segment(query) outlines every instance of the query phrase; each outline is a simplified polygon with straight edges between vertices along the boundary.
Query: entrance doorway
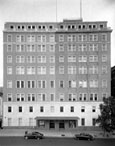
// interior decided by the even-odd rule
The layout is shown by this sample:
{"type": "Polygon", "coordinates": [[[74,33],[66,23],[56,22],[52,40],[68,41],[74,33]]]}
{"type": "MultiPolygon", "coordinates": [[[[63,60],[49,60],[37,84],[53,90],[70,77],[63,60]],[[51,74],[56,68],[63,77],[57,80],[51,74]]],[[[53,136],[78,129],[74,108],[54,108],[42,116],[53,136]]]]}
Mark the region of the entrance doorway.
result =
{"type": "Polygon", "coordinates": [[[59,129],[65,129],[65,124],[63,120],[61,121],[59,121],[59,129]]]}

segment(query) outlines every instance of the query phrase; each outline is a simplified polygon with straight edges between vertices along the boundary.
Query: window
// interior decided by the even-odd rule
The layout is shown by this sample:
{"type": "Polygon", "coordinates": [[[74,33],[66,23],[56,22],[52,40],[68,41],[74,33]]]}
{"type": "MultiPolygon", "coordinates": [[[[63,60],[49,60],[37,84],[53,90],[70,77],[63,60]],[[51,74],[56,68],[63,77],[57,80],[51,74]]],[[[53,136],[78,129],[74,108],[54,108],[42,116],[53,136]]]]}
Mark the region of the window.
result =
{"type": "Polygon", "coordinates": [[[68,56],[68,62],[76,62],[76,56],[68,56]]]}
{"type": "Polygon", "coordinates": [[[76,128],[76,121],[74,120],[70,121],[69,122],[69,128],[76,128]]]}
{"type": "Polygon", "coordinates": [[[34,66],[28,66],[27,69],[27,74],[30,75],[36,74],[36,71],[34,66]]]}
{"type": "Polygon", "coordinates": [[[60,101],[64,101],[64,94],[62,93],[59,94],[59,99],[60,101]]]}
{"type": "Polygon", "coordinates": [[[85,107],[83,105],[81,108],[81,112],[85,112],[85,107]]]}
{"type": "Polygon", "coordinates": [[[85,44],[82,44],[78,45],[78,51],[85,52],[83,51],[87,51],[87,45],[85,44]]]}
{"type": "Polygon", "coordinates": [[[72,105],[70,108],[70,112],[74,112],[74,107],[72,105]]]}
{"type": "Polygon", "coordinates": [[[83,66],[79,67],[79,74],[87,74],[87,67],[83,66]]]}
{"type": "Polygon", "coordinates": [[[44,107],[42,106],[40,106],[40,112],[44,112],[44,107]]]}
{"type": "Polygon", "coordinates": [[[64,66],[59,66],[59,74],[64,74],[64,66]]]}
{"type": "Polygon", "coordinates": [[[40,80],[38,81],[37,82],[37,87],[40,88],[46,88],[46,81],[44,80],[40,80]]]}
{"type": "Polygon", "coordinates": [[[16,42],[24,42],[25,40],[25,36],[21,35],[17,35],[16,38],[16,42]]]}
{"type": "Polygon", "coordinates": [[[87,88],[87,81],[83,80],[80,80],[79,83],[79,87],[82,88],[87,88]]]}
{"type": "Polygon", "coordinates": [[[60,112],[64,112],[64,107],[62,106],[60,106],[60,112]]]}
{"type": "Polygon", "coordinates": [[[21,75],[25,74],[25,70],[24,66],[17,66],[16,69],[16,73],[17,75],[21,75]]]}
{"type": "Polygon", "coordinates": [[[46,52],[46,45],[37,45],[37,51],[40,52],[46,52]]]}
{"type": "Polygon", "coordinates": [[[92,108],[92,112],[96,112],[96,107],[94,105],[92,108]]]}
{"type": "Polygon", "coordinates": [[[7,88],[12,88],[12,82],[13,81],[9,80],[7,82],[7,88]]]}
{"type": "Polygon", "coordinates": [[[68,35],[67,38],[68,42],[72,42],[76,41],[76,35],[68,35]]]}
{"type": "Polygon", "coordinates": [[[98,88],[98,80],[90,80],[89,83],[90,88],[98,88]]]}
{"type": "Polygon", "coordinates": [[[8,34],[7,37],[7,42],[12,42],[12,35],[8,34]]]}
{"type": "Polygon", "coordinates": [[[107,51],[107,44],[102,44],[102,51],[107,51]]]}
{"type": "Polygon", "coordinates": [[[21,93],[17,93],[19,94],[16,94],[16,97],[17,101],[24,101],[25,99],[25,94],[21,93]]]}
{"type": "Polygon", "coordinates": [[[28,35],[27,38],[27,42],[35,42],[35,36],[33,35],[28,35]]]}
{"type": "Polygon", "coordinates": [[[87,35],[78,35],[78,41],[87,41],[87,35]]]}
{"type": "Polygon", "coordinates": [[[62,35],[59,35],[59,42],[63,42],[64,40],[64,35],[60,34],[62,35]]]}
{"type": "Polygon", "coordinates": [[[50,53],[51,52],[55,52],[55,45],[50,45],[49,48],[50,53]]]}
{"type": "Polygon", "coordinates": [[[55,42],[55,36],[53,35],[49,35],[49,42],[55,42]]]}
{"type": "Polygon", "coordinates": [[[60,80],[62,81],[59,81],[59,86],[60,88],[64,88],[64,81],[60,80]]]}
{"type": "Polygon", "coordinates": [[[16,88],[24,88],[25,86],[25,81],[18,80],[20,81],[16,81],[16,88]]]}
{"type": "Polygon", "coordinates": [[[55,74],[55,66],[50,66],[50,74],[55,74]]]}
{"type": "Polygon", "coordinates": [[[87,99],[87,94],[85,93],[79,93],[79,100],[82,101],[86,101],[87,99]]]}
{"type": "Polygon", "coordinates": [[[7,96],[7,101],[10,101],[8,102],[12,101],[12,93],[8,93],[7,96]]]}
{"type": "Polygon", "coordinates": [[[50,96],[51,101],[54,101],[55,99],[55,94],[53,93],[51,93],[50,96]]]}
{"type": "Polygon", "coordinates": [[[30,44],[26,46],[27,52],[35,52],[36,48],[35,49],[35,45],[30,45],[30,44]]]}
{"type": "Polygon", "coordinates": [[[102,81],[102,88],[107,88],[107,81],[108,80],[104,79],[102,81]]]}
{"type": "Polygon", "coordinates": [[[29,108],[29,112],[33,112],[33,106],[30,106],[29,108]]]}
{"type": "Polygon", "coordinates": [[[13,45],[9,44],[7,46],[7,52],[12,52],[12,46],[13,45]]]}
{"type": "Polygon", "coordinates": [[[24,63],[25,61],[25,57],[23,56],[16,56],[16,63],[24,63]]]}
{"type": "Polygon", "coordinates": [[[85,126],[85,118],[81,118],[81,126],[85,126]]]}
{"type": "Polygon", "coordinates": [[[65,45],[61,44],[59,46],[59,52],[63,52],[64,50],[64,46],[65,45]]]}
{"type": "Polygon", "coordinates": [[[59,62],[64,62],[64,56],[59,56],[59,62]]]}
{"type": "Polygon", "coordinates": [[[12,56],[8,55],[10,56],[7,56],[7,63],[12,63],[12,56]]]}
{"type": "Polygon", "coordinates": [[[38,66],[37,69],[37,74],[42,75],[46,74],[46,66],[38,66]]]}
{"type": "Polygon", "coordinates": [[[28,94],[27,95],[27,100],[30,101],[35,101],[36,95],[34,93],[30,93],[28,94]]]}
{"type": "Polygon", "coordinates": [[[76,81],[74,80],[70,80],[69,83],[69,88],[76,88],[76,81]]]}
{"type": "Polygon", "coordinates": [[[105,98],[107,98],[107,93],[102,93],[102,99],[105,98]]]}
{"type": "Polygon", "coordinates": [[[98,66],[92,66],[90,67],[89,68],[89,74],[98,74],[98,66]]]}
{"type": "Polygon", "coordinates": [[[54,106],[50,106],[50,111],[53,112],[55,111],[54,106]]]}
{"type": "Polygon", "coordinates": [[[69,101],[76,101],[76,94],[74,93],[69,93],[68,95],[69,101]]]}
{"type": "Polygon", "coordinates": [[[46,94],[41,94],[41,101],[46,101],[46,94]]]}
{"type": "Polygon", "coordinates": [[[98,51],[98,44],[89,44],[89,51],[98,51]]]}
{"type": "Polygon", "coordinates": [[[51,88],[55,88],[55,81],[50,81],[50,86],[51,88]]]}
{"type": "Polygon", "coordinates": [[[102,62],[107,62],[107,55],[102,55],[102,62]]]}
{"type": "Polygon", "coordinates": [[[98,56],[96,55],[90,55],[89,58],[89,62],[98,62],[98,56]]]}
{"type": "Polygon", "coordinates": [[[36,86],[36,81],[30,80],[31,81],[27,81],[27,88],[35,88],[36,86]]]}
{"type": "Polygon", "coordinates": [[[76,51],[76,45],[74,44],[70,44],[66,47],[68,48],[68,52],[72,52],[76,51]]]}
{"type": "Polygon", "coordinates": [[[95,126],[96,124],[96,119],[94,117],[92,120],[92,126],[95,126]]]}
{"type": "Polygon", "coordinates": [[[7,74],[11,75],[12,73],[12,67],[9,67],[8,65],[7,70],[7,74]]]}
{"type": "Polygon", "coordinates": [[[35,63],[36,61],[36,60],[35,56],[27,56],[27,63],[35,63]]]}
{"type": "Polygon", "coordinates": [[[55,63],[55,56],[50,56],[49,60],[50,62],[51,63],[55,63]]]}
{"type": "Polygon", "coordinates": [[[87,56],[80,55],[78,58],[78,62],[87,62],[87,56]]]}
{"type": "Polygon", "coordinates": [[[46,63],[46,56],[38,56],[37,61],[39,63],[46,63]]]}
{"type": "Polygon", "coordinates": [[[22,106],[19,106],[19,110],[18,108],[19,112],[22,112],[22,106]]]}
{"type": "Polygon", "coordinates": [[[8,112],[12,112],[12,107],[10,106],[8,106],[8,112]]]}
{"type": "Polygon", "coordinates": [[[98,99],[98,94],[96,93],[91,93],[90,96],[90,101],[97,101],[98,99]]]}
{"type": "Polygon", "coordinates": [[[68,66],[68,74],[76,74],[76,66],[68,66]]]}
{"type": "Polygon", "coordinates": [[[94,34],[90,35],[89,36],[89,41],[98,41],[98,35],[94,34]]]}
{"type": "Polygon", "coordinates": [[[103,41],[107,41],[107,34],[102,34],[101,39],[103,41]]]}
{"type": "Polygon", "coordinates": [[[44,35],[38,35],[37,37],[37,41],[40,42],[46,42],[46,36],[44,35]]]}

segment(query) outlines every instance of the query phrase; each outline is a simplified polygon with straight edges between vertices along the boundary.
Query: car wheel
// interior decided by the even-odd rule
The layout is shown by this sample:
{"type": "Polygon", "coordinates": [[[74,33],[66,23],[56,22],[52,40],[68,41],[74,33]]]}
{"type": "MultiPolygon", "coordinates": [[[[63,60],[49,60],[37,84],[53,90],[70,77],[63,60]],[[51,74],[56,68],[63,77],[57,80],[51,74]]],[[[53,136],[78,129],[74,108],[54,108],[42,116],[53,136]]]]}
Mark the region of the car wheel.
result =
{"type": "Polygon", "coordinates": [[[25,139],[27,140],[28,138],[26,135],[25,139]]]}
{"type": "Polygon", "coordinates": [[[37,136],[37,140],[40,140],[39,136],[38,138],[37,136]]]}

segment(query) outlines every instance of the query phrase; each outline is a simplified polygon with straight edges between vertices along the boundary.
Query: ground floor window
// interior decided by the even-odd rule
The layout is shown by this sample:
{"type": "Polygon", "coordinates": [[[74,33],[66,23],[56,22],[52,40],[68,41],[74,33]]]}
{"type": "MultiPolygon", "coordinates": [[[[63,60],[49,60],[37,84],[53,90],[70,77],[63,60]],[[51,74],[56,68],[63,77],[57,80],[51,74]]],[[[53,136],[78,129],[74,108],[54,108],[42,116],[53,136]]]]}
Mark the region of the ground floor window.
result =
{"type": "Polygon", "coordinates": [[[29,118],[29,126],[33,126],[33,118],[29,118]]]}
{"type": "Polygon", "coordinates": [[[70,121],[69,122],[69,128],[76,128],[76,121],[74,120],[70,121]]]}
{"type": "Polygon", "coordinates": [[[49,124],[49,128],[55,128],[55,121],[51,120],[49,124]]]}
{"type": "Polygon", "coordinates": [[[45,127],[45,121],[41,120],[39,121],[38,122],[38,127],[45,127]]]}
{"type": "Polygon", "coordinates": [[[96,119],[94,117],[92,120],[92,126],[95,126],[96,124],[96,119]]]}
{"type": "Polygon", "coordinates": [[[81,126],[85,126],[85,118],[82,118],[81,121],[81,126]]]}
{"type": "Polygon", "coordinates": [[[59,121],[59,128],[63,128],[64,130],[65,126],[63,119],[62,121],[59,121]]]}

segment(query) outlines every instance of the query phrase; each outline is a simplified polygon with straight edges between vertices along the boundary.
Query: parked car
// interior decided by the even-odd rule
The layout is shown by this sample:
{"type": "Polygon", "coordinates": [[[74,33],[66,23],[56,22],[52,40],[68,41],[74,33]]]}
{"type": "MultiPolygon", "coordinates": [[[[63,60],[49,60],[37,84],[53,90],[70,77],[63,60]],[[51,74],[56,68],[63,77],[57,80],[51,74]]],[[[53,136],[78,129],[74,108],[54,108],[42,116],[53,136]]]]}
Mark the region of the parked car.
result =
{"type": "Polygon", "coordinates": [[[75,134],[75,137],[74,138],[78,140],[94,140],[94,139],[93,135],[86,133],[81,133],[79,134],[75,134]]]}
{"type": "Polygon", "coordinates": [[[42,139],[43,139],[44,135],[41,133],[36,131],[32,132],[29,132],[29,134],[26,130],[24,137],[24,139],[39,139],[37,140],[42,139]]]}

